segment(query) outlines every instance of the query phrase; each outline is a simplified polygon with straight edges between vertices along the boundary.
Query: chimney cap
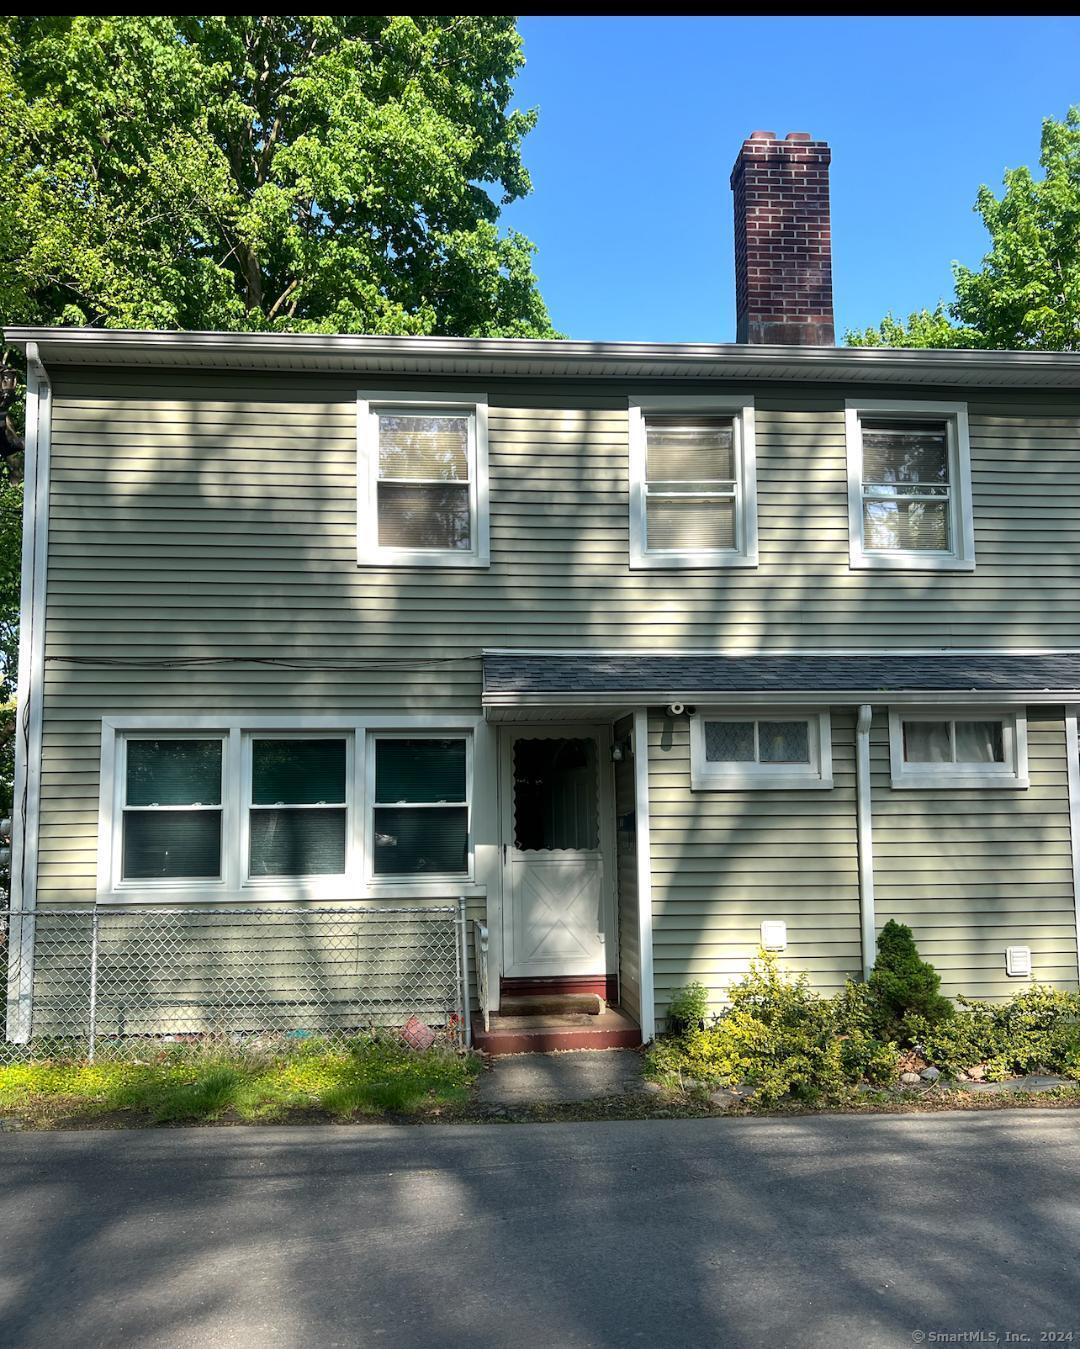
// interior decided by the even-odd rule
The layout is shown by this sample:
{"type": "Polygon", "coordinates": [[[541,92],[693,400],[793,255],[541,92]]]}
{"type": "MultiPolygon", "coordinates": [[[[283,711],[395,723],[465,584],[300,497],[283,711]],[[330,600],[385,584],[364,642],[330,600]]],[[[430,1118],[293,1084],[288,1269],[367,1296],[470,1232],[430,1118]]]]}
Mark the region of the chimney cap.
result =
{"type": "Polygon", "coordinates": [[[775,131],[757,130],[751,133],[748,139],[752,141],[769,140],[776,140],[777,138],[775,131]]]}
{"type": "Polygon", "coordinates": [[[785,138],[788,141],[812,141],[813,137],[809,132],[799,131],[788,132],[785,138]]]}

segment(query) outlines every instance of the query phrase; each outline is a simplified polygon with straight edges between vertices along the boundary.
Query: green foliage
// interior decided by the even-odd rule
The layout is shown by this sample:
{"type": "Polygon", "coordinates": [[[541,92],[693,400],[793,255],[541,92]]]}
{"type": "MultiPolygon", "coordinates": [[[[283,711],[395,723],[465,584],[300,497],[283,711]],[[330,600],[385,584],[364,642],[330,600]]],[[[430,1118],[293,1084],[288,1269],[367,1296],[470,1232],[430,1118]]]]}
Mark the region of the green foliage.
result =
{"type": "Polygon", "coordinates": [[[850,1008],[845,996],[823,1000],[809,991],[805,975],[793,980],[784,975],[775,954],[760,952],[746,977],[729,991],[730,1006],[707,1029],[693,1028],[681,1035],[656,1042],[647,1053],[647,1074],[655,1081],[683,1085],[687,1078],[710,1086],[746,1084],[754,1089],[756,1100],[767,1106],[787,1097],[810,1102],[843,1101],[863,1080],[884,1084],[896,1076],[897,1046],[881,1042],[853,1017],[850,1024],[843,1019],[850,1008]]]}
{"type": "Polygon", "coordinates": [[[532,337],[554,335],[532,271],[532,245],[522,235],[497,228],[501,208],[532,190],[520,153],[536,113],[509,110],[522,51],[513,16],[95,16],[0,17],[0,311],[5,321],[135,327],[532,337]]]}
{"type": "Polygon", "coordinates": [[[366,1036],[347,1046],[328,1046],[316,1040],[260,1053],[214,1046],[207,1049],[178,1046],[151,1062],[109,1061],[92,1064],[76,1061],[21,1064],[0,1068],[0,1107],[26,1107],[39,1100],[60,1098],[101,1113],[127,1111],[156,1123],[213,1120],[228,1111],[245,1120],[276,1119],[295,1111],[315,1110],[344,1118],[359,1114],[414,1114],[427,1107],[464,1103],[479,1061],[441,1047],[419,1054],[392,1036],[366,1036]]]}
{"type": "Polygon", "coordinates": [[[846,335],[850,345],[868,346],[938,347],[965,346],[1004,349],[1080,350],[1080,107],[1071,107],[1063,121],[1047,118],[1042,126],[1039,179],[1026,167],[1006,171],[1000,198],[983,184],[974,205],[989,233],[992,245],[976,271],[954,263],[956,298],[951,304],[910,316],[907,325],[888,316],[879,327],[846,335]]]}
{"type": "Polygon", "coordinates": [[[890,312],[877,327],[869,327],[861,331],[849,331],[845,337],[847,345],[854,347],[955,348],[971,348],[981,345],[979,335],[975,330],[959,326],[952,322],[944,305],[940,303],[933,311],[924,309],[910,314],[906,321],[895,318],[890,312]]]}
{"type": "Polygon", "coordinates": [[[675,1033],[681,1033],[701,1026],[708,1014],[709,1000],[709,990],[701,983],[696,981],[674,991],[670,998],[667,1011],[667,1022],[669,1030],[675,1033]]]}
{"type": "Polygon", "coordinates": [[[984,1065],[988,1079],[1000,1080],[1014,1074],[1041,1071],[1071,1075],[1080,1074],[1080,994],[1035,986],[1021,991],[1006,1003],[996,1004],[961,998],[955,1014],[941,1023],[920,1025],[916,1020],[912,1027],[926,1058],[952,1078],[978,1065],[984,1065]]]}
{"type": "Polygon", "coordinates": [[[910,1042],[909,1022],[917,1017],[921,1026],[935,1025],[949,1017],[954,1010],[952,1002],[940,994],[940,977],[931,965],[920,958],[910,927],[889,920],[877,938],[877,958],[867,985],[873,1028],[881,1038],[910,1042]]]}

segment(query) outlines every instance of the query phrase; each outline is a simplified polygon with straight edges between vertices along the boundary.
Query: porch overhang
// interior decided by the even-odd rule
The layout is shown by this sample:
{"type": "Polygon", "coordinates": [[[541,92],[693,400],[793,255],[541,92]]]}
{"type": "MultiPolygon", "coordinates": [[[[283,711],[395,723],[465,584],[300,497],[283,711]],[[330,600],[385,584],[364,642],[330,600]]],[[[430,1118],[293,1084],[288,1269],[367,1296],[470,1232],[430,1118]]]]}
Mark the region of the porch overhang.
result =
{"type": "Polygon", "coordinates": [[[645,654],[573,651],[489,650],[483,653],[483,707],[488,722],[610,720],[637,707],[658,705],[803,706],[879,704],[991,706],[1080,703],[1080,651],[942,651],[866,652],[645,654]]]}

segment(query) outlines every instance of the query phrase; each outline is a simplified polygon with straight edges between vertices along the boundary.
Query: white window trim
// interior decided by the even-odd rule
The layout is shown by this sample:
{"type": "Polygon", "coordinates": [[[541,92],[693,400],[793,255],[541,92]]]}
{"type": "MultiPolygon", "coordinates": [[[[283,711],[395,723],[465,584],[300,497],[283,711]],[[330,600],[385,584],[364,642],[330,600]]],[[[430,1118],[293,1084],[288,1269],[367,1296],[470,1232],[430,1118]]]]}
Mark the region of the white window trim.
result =
{"type": "Polygon", "coordinates": [[[976,566],[971,481],[969,422],[966,403],[893,400],[847,399],[845,409],[848,479],[850,568],[855,569],[934,571],[942,570],[973,571],[976,566]],[[861,419],[863,415],[911,419],[946,420],[950,469],[950,534],[955,547],[947,553],[916,550],[873,551],[865,547],[863,525],[862,438],[861,419]]]}
{"type": "Polygon", "coordinates": [[[630,540],[630,569],[635,570],[709,569],[724,567],[749,568],[758,566],[756,464],[754,398],[748,395],[731,394],[722,396],[652,396],[628,401],[629,424],[630,540]],[[728,550],[648,550],[646,529],[646,418],[649,413],[676,414],[731,414],[734,418],[735,433],[736,501],[736,548],[728,550]]]}
{"type": "Polygon", "coordinates": [[[929,707],[889,707],[890,770],[892,787],[897,789],[986,788],[1024,789],[1028,787],[1027,718],[1024,710],[974,705],[945,708],[936,705],[929,707]],[[949,721],[956,720],[1002,720],[1005,762],[999,765],[949,764],[907,764],[903,757],[903,722],[907,720],[928,721],[949,721]]]}
{"type": "Polygon", "coordinates": [[[227,839],[230,828],[235,828],[235,811],[230,802],[230,736],[227,728],[211,728],[196,730],[184,728],[170,728],[159,731],[155,729],[130,730],[115,739],[111,823],[107,841],[110,859],[110,874],[116,878],[115,887],[119,893],[149,891],[155,894],[164,891],[187,893],[206,890],[217,892],[224,890],[232,878],[231,861],[228,855],[227,839]],[[202,878],[123,879],[123,829],[126,807],[126,782],[127,746],[130,741],[155,738],[177,740],[218,740],[221,744],[221,847],[219,876],[202,878]]]}
{"type": "MultiPolygon", "coordinates": [[[[407,729],[392,731],[371,730],[368,735],[364,820],[367,867],[366,875],[369,884],[390,887],[409,887],[418,881],[433,880],[455,883],[464,880],[471,880],[475,873],[475,843],[472,812],[473,786],[473,737],[455,731],[437,732],[407,729]],[[376,744],[379,740],[398,739],[427,739],[439,739],[464,738],[466,745],[465,783],[465,799],[467,826],[467,873],[447,873],[443,875],[376,875],[374,871],[374,832],[376,744]]],[[[392,803],[381,803],[385,807],[392,803]]]]}
{"type": "Polygon", "coordinates": [[[473,778],[477,737],[488,729],[481,718],[448,716],[284,717],[229,713],[224,714],[108,717],[102,719],[96,898],[102,904],[217,904],[239,902],[305,902],[311,900],[416,900],[486,896],[488,886],[475,882],[476,831],[482,823],[485,837],[495,837],[494,800],[484,791],[484,820],[477,821],[472,804],[477,794],[473,778]],[[123,741],[128,734],[149,738],[223,738],[222,878],[121,881],[122,806],[124,786],[123,741]],[[247,878],[247,805],[250,778],[245,776],[245,757],[251,737],[282,737],[305,733],[322,737],[341,735],[353,741],[348,761],[347,873],[341,876],[247,878]],[[432,875],[370,878],[367,869],[368,772],[374,760],[366,751],[372,733],[395,732],[409,738],[465,738],[467,742],[466,774],[469,809],[469,873],[443,877],[432,875]]]}
{"type": "Polygon", "coordinates": [[[261,889],[295,881],[309,887],[334,889],[352,872],[356,849],[355,735],[351,729],[338,732],[294,729],[273,731],[245,730],[241,736],[241,785],[239,847],[240,872],[245,886],[261,889]],[[345,803],[331,803],[325,807],[284,805],[281,809],[346,809],[345,868],[342,873],[302,877],[272,876],[252,876],[250,872],[250,818],[252,809],[272,809],[272,806],[253,806],[252,799],[253,740],[258,739],[290,740],[344,739],[346,756],[345,803]]]}
{"type": "Polygon", "coordinates": [[[429,566],[443,568],[486,568],[490,566],[490,531],[488,447],[488,394],[459,394],[361,390],[357,392],[358,502],[357,531],[357,564],[367,566],[429,566]],[[378,412],[389,409],[465,411],[470,417],[470,507],[473,548],[468,552],[449,549],[416,549],[378,546],[377,489],[379,464],[378,441],[378,412]]]}
{"type": "Polygon", "coordinates": [[[691,790],[747,790],[830,789],[833,785],[831,719],[829,710],[807,707],[738,709],[714,707],[697,710],[690,720],[691,790]],[[706,757],[705,720],[741,721],[780,720],[807,720],[810,724],[809,742],[811,761],[808,765],[779,765],[745,764],[729,766],[708,761],[706,757]]]}

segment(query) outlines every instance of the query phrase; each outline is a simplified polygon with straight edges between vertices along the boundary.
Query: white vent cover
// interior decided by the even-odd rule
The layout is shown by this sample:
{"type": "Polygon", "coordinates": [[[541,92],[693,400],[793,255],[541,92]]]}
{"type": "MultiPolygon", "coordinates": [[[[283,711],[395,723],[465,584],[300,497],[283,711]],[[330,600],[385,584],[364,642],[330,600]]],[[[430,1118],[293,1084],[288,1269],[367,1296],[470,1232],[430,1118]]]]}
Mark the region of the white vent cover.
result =
{"type": "Polygon", "coordinates": [[[786,922],[779,920],[767,920],[762,922],[760,927],[761,945],[766,951],[784,951],[787,946],[787,935],[786,922]]]}
{"type": "Polygon", "coordinates": [[[1006,971],[1008,976],[1015,977],[1030,977],[1032,968],[1031,963],[1031,951],[1029,947],[1023,946],[1011,946],[1006,949],[1006,971]]]}

